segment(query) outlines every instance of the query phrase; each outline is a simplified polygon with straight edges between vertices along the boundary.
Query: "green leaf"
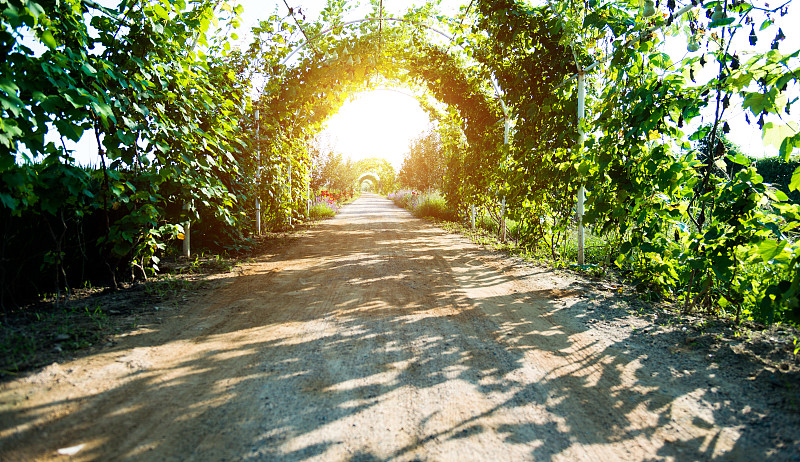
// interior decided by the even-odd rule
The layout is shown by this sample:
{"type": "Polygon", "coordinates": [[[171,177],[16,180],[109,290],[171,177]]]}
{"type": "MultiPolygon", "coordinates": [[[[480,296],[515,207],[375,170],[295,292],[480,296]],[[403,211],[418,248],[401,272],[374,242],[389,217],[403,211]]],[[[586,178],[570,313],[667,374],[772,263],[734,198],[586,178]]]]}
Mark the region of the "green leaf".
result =
{"type": "Polygon", "coordinates": [[[0,193],[0,203],[2,203],[7,209],[12,210],[16,210],[17,206],[17,201],[10,195],[6,193],[0,193]]]}
{"type": "Polygon", "coordinates": [[[584,160],[577,167],[577,171],[578,171],[580,175],[585,176],[588,174],[591,168],[591,164],[588,161],[584,160]]]}
{"type": "Polygon", "coordinates": [[[761,242],[758,246],[758,252],[763,260],[763,261],[767,262],[771,260],[780,253],[782,252],[786,245],[786,241],[777,241],[769,239],[761,242]]]}
{"type": "Polygon", "coordinates": [[[752,161],[741,153],[739,153],[734,156],[730,155],[727,156],[727,159],[735,163],[740,165],[747,166],[751,165],[752,161]]]}
{"type": "Polygon", "coordinates": [[[727,17],[717,20],[713,21],[709,24],[709,28],[711,28],[727,26],[733,23],[736,18],[734,17],[727,17]]]}
{"type": "Polygon", "coordinates": [[[30,12],[33,17],[38,18],[45,14],[45,11],[43,7],[37,3],[29,0],[26,5],[30,12]]]}
{"type": "Polygon", "coordinates": [[[770,193],[775,197],[774,201],[775,200],[782,202],[787,202],[789,198],[788,197],[783,191],[779,190],[774,190],[776,191],[770,193]]]}
{"type": "Polygon", "coordinates": [[[800,167],[799,167],[793,172],[792,176],[791,181],[789,185],[789,188],[791,191],[800,190],[800,167]]]}
{"type": "Polygon", "coordinates": [[[58,130],[61,135],[65,136],[69,139],[76,142],[80,140],[83,134],[84,129],[80,126],[75,124],[70,120],[66,119],[55,119],[54,124],[58,130]]]}
{"type": "Polygon", "coordinates": [[[791,137],[800,133],[800,125],[796,122],[789,122],[784,125],[777,125],[772,122],[764,123],[762,134],[764,145],[771,145],[779,149],[783,148],[786,149],[786,147],[782,146],[786,138],[791,137]]]}
{"type": "Polygon", "coordinates": [[[155,12],[157,16],[166,21],[170,20],[169,19],[169,14],[167,10],[159,4],[154,4],[152,7],[153,11],[155,12]]]}
{"type": "Polygon", "coordinates": [[[765,108],[768,103],[767,97],[763,94],[759,93],[749,93],[744,99],[742,107],[745,108],[749,107],[753,115],[758,116],[765,108]]]}
{"type": "Polygon", "coordinates": [[[52,50],[55,50],[58,45],[52,33],[48,30],[46,30],[41,33],[39,37],[43,44],[52,50]]]}
{"type": "Polygon", "coordinates": [[[800,133],[790,137],[786,137],[781,144],[779,151],[779,155],[784,161],[788,161],[792,153],[796,147],[800,147],[800,133]]]}
{"type": "Polygon", "coordinates": [[[82,63],[84,64],[81,64],[81,69],[84,73],[86,75],[90,77],[95,75],[96,73],[96,69],[95,69],[90,65],[86,63],[82,63]]]}

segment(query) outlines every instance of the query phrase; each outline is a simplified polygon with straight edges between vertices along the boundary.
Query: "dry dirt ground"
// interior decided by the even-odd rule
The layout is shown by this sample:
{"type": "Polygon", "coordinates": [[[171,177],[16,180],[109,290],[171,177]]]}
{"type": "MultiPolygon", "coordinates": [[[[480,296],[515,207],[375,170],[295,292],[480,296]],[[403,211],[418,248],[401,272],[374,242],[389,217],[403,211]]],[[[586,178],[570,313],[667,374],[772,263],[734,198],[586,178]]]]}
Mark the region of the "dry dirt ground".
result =
{"type": "Polygon", "coordinates": [[[498,460],[800,460],[800,425],[797,388],[781,370],[734,367],[740,359],[733,344],[701,349],[703,333],[664,328],[630,312],[609,287],[501,257],[415,218],[378,196],[364,195],[335,218],[313,228],[289,244],[227,274],[209,296],[165,310],[163,322],[145,325],[90,355],[50,366],[0,385],[0,461],[55,460],[323,460],[327,461],[498,460]]]}

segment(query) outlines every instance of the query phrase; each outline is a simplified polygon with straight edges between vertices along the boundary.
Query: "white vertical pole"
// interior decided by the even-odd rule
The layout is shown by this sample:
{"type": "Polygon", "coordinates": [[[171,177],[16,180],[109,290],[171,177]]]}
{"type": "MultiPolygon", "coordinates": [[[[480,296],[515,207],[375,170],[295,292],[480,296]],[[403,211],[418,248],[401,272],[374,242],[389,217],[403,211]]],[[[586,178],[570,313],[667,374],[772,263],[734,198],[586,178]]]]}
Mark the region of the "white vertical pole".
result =
{"type": "Polygon", "coordinates": [[[505,242],[506,240],[506,222],[505,217],[506,201],[505,197],[502,198],[501,207],[501,242],[505,242]]]}
{"type": "MultiPolygon", "coordinates": [[[[190,250],[190,231],[191,223],[188,219],[184,224],[184,237],[182,245],[182,253],[185,258],[189,258],[191,254],[190,250]]],[[[183,209],[189,211],[189,203],[184,201],[183,209]]]]}
{"type": "MultiPolygon", "coordinates": [[[[577,201],[578,250],[577,261],[578,265],[584,265],[585,261],[584,259],[585,233],[583,223],[585,192],[583,184],[579,186],[577,201]]],[[[585,140],[585,134],[582,125],[585,115],[585,75],[583,70],[580,70],[578,74],[578,112],[577,116],[578,120],[579,149],[583,150],[583,144],[585,140]]]]}
{"type": "Polygon", "coordinates": [[[292,165],[290,160],[287,170],[288,178],[288,198],[289,202],[288,213],[289,214],[288,219],[288,223],[290,227],[292,224],[292,165]]]}
{"type": "Polygon", "coordinates": [[[259,144],[260,136],[260,115],[259,108],[255,108],[256,130],[256,156],[257,160],[256,171],[256,177],[257,181],[255,205],[256,205],[256,221],[257,235],[261,236],[261,206],[259,194],[259,189],[261,177],[260,142],[259,144]]]}
{"type": "Polygon", "coordinates": [[[311,200],[310,191],[310,185],[312,176],[312,172],[313,166],[309,163],[308,179],[307,186],[306,203],[307,207],[306,214],[307,217],[310,217],[311,200]]]}
{"type": "Polygon", "coordinates": [[[471,221],[471,229],[474,230],[476,225],[475,220],[476,222],[476,209],[474,204],[472,204],[471,207],[471,211],[470,215],[471,221]]]}
{"type": "MultiPolygon", "coordinates": [[[[505,195],[502,199],[501,214],[501,242],[505,242],[506,240],[507,231],[505,215],[506,207],[506,200],[505,195]]],[[[504,143],[507,147],[509,143],[510,127],[509,118],[505,106],[503,106],[504,113],[505,117],[504,124],[504,143]]]]}
{"type": "Polygon", "coordinates": [[[261,206],[260,199],[256,197],[256,219],[257,235],[261,235],[261,206]]]}

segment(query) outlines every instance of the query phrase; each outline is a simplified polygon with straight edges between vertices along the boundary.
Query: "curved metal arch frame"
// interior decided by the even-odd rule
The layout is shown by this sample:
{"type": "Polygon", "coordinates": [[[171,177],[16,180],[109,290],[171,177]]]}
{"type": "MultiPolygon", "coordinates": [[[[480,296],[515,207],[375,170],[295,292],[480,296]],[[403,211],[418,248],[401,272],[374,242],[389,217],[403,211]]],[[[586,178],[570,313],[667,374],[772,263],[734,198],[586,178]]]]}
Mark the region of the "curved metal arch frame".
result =
{"type": "MultiPolygon", "coordinates": [[[[388,18],[380,17],[378,18],[366,18],[350,21],[334,26],[328,28],[309,38],[301,43],[290,52],[279,64],[282,66],[286,66],[289,60],[298,52],[310,43],[340,28],[347,26],[366,22],[385,21],[406,23],[416,25],[434,32],[449,40],[452,44],[455,37],[431,26],[411,20],[400,18],[388,18]]],[[[495,77],[493,73],[489,81],[500,104],[504,120],[504,145],[510,144],[510,115],[495,77]]],[[[505,220],[502,220],[501,240],[505,241],[506,235],[505,220]]],[[[503,196],[501,212],[503,217],[505,214],[506,198],[503,196]]],[[[289,222],[291,225],[291,217],[289,217],[289,222]]],[[[463,49],[463,45],[457,45],[463,49]]]]}
{"type": "Polygon", "coordinates": [[[378,182],[382,181],[381,180],[380,176],[373,172],[368,172],[361,175],[357,178],[356,183],[360,183],[362,182],[366,179],[371,178],[377,181],[378,182]]]}
{"type": "MultiPolygon", "coordinates": [[[[438,29],[428,25],[411,20],[402,18],[393,18],[366,18],[349,21],[339,25],[330,27],[309,38],[298,45],[280,62],[280,66],[286,66],[288,62],[293,56],[307,45],[322,37],[329,34],[337,29],[351,25],[367,22],[386,21],[406,23],[422,27],[438,34],[450,41],[452,43],[455,37],[448,34],[438,29]]],[[[490,81],[490,82],[501,106],[506,122],[508,126],[508,111],[503,99],[500,89],[494,77],[490,81]]],[[[508,138],[507,132],[505,137],[508,138]]],[[[508,132],[508,127],[505,131],[508,132]]]]}

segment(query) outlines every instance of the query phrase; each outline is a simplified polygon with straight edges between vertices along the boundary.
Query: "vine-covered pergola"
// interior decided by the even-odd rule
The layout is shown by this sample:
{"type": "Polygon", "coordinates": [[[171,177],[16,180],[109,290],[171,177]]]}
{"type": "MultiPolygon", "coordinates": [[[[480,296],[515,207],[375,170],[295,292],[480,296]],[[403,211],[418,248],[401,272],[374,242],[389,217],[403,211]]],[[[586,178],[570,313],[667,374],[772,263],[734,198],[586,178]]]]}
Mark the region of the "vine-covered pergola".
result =
{"type": "Polygon", "coordinates": [[[9,275],[11,285],[25,284],[22,276],[46,267],[58,291],[68,286],[70,261],[107,272],[112,286],[123,268],[143,277],[156,271],[160,257],[174,240],[202,237],[208,246],[239,248],[264,224],[276,230],[307,214],[310,140],[351,94],[387,82],[426,89],[420,103],[438,123],[447,152],[442,195],[463,219],[474,204],[508,218],[521,245],[534,255],[599,273],[614,265],[662,295],[682,300],[686,312],[695,307],[763,320],[800,318],[800,250],[796,239],[800,211],[787,195],[800,188],[800,168],[791,167],[781,185],[767,186],[755,160],[736,150],[727,138],[753,127],[784,164],[796,156],[800,135],[792,110],[799,99],[800,55],[788,24],[794,4],[735,0],[688,1],[617,0],[544,2],[536,6],[516,0],[474,0],[455,18],[439,15],[428,5],[395,16],[386,15],[380,0],[365,17],[346,21],[347,1],[331,0],[315,20],[274,13],[253,28],[250,45],[237,50],[232,36],[243,10],[224,1],[140,1],[105,7],[88,0],[57,8],[13,0],[1,11],[6,58],[1,61],[0,202],[11,223],[46,222],[51,234],[19,233],[5,258],[18,263],[19,275],[9,275]],[[94,139],[93,168],[78,164],[69,142],[94,139]],[[585,225],[596,244],[589,246],[585,262],[571,243],[585,225]],[[80,232],[89,221],[103,224],[87,242],[80,232]],[[13,252],[44,243],[33,259],[13,252]],[[34,53],[25,40],[34,40],[42,50],[34,53]],[[79,239],[81,244],[73,248],[63,243],[79,239]],[[583,192],[587,211],[580,216],[583,192]],[[665,49],[677,43],[680,53],[665,49]]]}
{"type": "MultiPolygon", "coordinates": [[[[271,76],[259,97],[256,109],[262,116],[259,120],[257,138],[274,140],[263,148],[281,157],[290,144],[289,139],[296,134],[296,127],[304,125],[317,127],[337,110],[345,95],[368,87],[372,79],[378,76],[401,85],[421,85],[439,102],[456,108],[462,120],[461,127],[469,147],[468,159],[473,165],[464,181],[472,187],[473,195],[479,196],[485,179],[475,175],[502,165],[503,143],[507,143],[510,124],[502,93],[488,71],[476,71],[473,63],[468,64],[451,50],[455,38],[421,19],[383,17],[381,4],[378,16],[343,22],[326,28],[310,36],[303,31],[305,39],[290,50],[275,67],[279,72],[271,76]],[[447,40],[447,47],[436,46],[425,33],[439,35],[447,40]],[[266,124],[261,124],[265,117],[272,119],[266,124]]],[[[307,178],[308,166],[298,163],[293,164],[287,159],[285,172],[291,185],[294,175],[307,178]]],[[[430,104],[424,104],[427,109],[434,110],[430,104]]]]}

